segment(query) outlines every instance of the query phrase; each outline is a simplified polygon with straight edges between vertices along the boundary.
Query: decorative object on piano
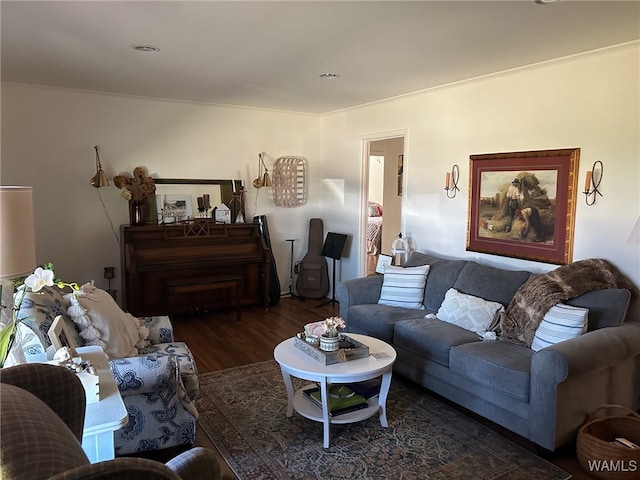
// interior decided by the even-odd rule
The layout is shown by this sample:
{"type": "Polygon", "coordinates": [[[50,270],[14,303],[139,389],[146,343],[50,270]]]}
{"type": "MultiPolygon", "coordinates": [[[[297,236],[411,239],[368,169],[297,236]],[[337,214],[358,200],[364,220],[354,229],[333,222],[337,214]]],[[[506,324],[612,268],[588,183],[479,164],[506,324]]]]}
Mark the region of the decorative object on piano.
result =
{"type": "Polygon", "coordinates": [[[274,205],[282,207],[295,207],[303,205],[307,202],[307,188],[305,179],[306,169],[306,158],[297,156],[284,156],[277,159],[274,165],[273,194],[274,205]]]}
{"type": "Polygon", "coordinates": [[[202,218],[206,218],[209,216],[208,212],[211,208],[210,199],[210,195],[205,193],[201,196],[197,196],[197,201],[199,216],[202,218]]]}
{"type": "Polygon", "coordinates": [[[160,195],[156,195],[156,202],[159,215],[158,214],[159,223],[170,224],[191,220],[193,218],[192,199],[190,195],[186,194],[164,194],[160,195]]]}
{"type": "Polygon", "coordinates": [[[244,214],[244,198],[245,192],[244,181],[241,181],[241,184],[239,188],[236,188],[236,180],[232,180],[232,192],[231,199],[229,205],[231,212],[231,217],[234,221],[234,223],[245,223],[244,214]]]}
{"type": "Polygon", "coordinates": [[[213,214],[215,221],[227,224],[231,224],[231,212],[230,208],[223,203],[222,202],[219,206],[214,208],[213,214]]]}
{"type": "Polygon", "coordinates": [[[152,177],[148,176],[146,168],[138,165],[133,171],[132,176],[122,174],[115,176],[113,180],[116,187],[123,190],[121,196],[130,201],[130,225],[142,225],[146,223],[146,212],[145,210],[146,204],[145,200],[155,194],[155,181],[152,177]]]}
{"type": "Polygon", "coordinates": [[[258,155],[258,163],[259,167],[258,172],[258,176],[253,182],[253,186],[258,189],[264,187],[271,187],[272,183],[268,173],[268,170],[265,165],[262,151],[258,155]]]}

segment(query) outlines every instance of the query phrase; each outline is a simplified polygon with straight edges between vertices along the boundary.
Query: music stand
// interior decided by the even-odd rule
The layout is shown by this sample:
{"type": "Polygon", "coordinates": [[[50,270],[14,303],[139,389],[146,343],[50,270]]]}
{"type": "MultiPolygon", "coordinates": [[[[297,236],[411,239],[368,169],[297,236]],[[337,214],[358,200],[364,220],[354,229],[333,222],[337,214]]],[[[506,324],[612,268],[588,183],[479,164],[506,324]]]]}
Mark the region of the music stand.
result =
{"type": "Polygon", "coordinates": [[[348,235],[331,232],[329,232],[326,237],[320,254],[325,257],[333,259],[332,286],[332,298],[316,306],[316,308],[330,303],[334,306],[337,302],[335,298],[336,261],[341,259],[348,235]]]}

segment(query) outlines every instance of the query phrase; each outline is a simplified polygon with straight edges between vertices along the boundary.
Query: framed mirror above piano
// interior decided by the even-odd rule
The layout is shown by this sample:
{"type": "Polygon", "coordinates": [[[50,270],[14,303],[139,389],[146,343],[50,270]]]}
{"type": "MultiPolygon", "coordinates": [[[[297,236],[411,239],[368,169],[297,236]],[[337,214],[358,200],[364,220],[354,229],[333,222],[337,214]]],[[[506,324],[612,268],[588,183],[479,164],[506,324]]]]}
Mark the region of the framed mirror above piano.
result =
{"type": "Polygon", "coordinates": [[[149,211],[148,222],[161,224],[178,222],[198,218],[215,218],[215,209],[223,204],[230,209],[230,223],[235,223],[240,212],[242,219],[246,219],[243,190],[244,186],[241,180],[191,179],[160,178],[155,180],[156,189],[155,196],[149,198],[147,209],[149,211]]]}
{"type": "Polygon", "coordinates": [[[185,220],[163,217],[160,223],[149,222],[145,225],[121,225],[120,232],[122,286],[124,308],[134,316],[171,315],[230,309],[248,305],[263,305],[267,310],[269,303],[270,252],[256,223],[234,223],[239,213],[244,214],[244,204],[240,202],[242,183],[238,180],[155,179],[157,196],[167,195],[169,203],[177,198],[178,204],[191,201],[192,218],[185,220]],[[223,203],[231,209],[231,223],[222,223],[212,218],[213,208],[223,203]],[[205,204],[204,195],[208,195],[210,205],[205,204]]]}

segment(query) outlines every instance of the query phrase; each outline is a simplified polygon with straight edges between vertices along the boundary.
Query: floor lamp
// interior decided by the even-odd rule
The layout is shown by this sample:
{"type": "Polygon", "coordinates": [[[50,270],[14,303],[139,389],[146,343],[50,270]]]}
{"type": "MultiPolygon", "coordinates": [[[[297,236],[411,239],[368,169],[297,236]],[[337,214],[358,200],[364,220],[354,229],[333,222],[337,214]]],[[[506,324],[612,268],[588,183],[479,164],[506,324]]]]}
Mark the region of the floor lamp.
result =
{"type": "Polygon", "coordinates": [[[337,233],[329,232],[326,237],[320,255],[332,259],[333,263],[332,280],[332,298],[316,306],[316,307],[320,307],[330,303],[334,306],[337,302],[335,298],[336,272],[336,261],[341,259],[347,238],[347,235],[337,233]]]}

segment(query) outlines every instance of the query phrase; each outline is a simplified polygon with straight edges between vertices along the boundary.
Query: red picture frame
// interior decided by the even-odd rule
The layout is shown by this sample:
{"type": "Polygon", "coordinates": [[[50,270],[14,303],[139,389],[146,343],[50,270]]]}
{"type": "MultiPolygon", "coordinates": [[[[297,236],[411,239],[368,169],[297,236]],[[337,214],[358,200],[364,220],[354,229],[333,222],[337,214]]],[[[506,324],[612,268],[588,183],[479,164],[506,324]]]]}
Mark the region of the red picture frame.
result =
{"type": "Polygon", "coordinates": [[[470,155],[469,203],[467,229],[467,250],[491,254],[558,264],[566,264],[572,262],[578,172],[580,148],[472,155],[470,155]]]}

